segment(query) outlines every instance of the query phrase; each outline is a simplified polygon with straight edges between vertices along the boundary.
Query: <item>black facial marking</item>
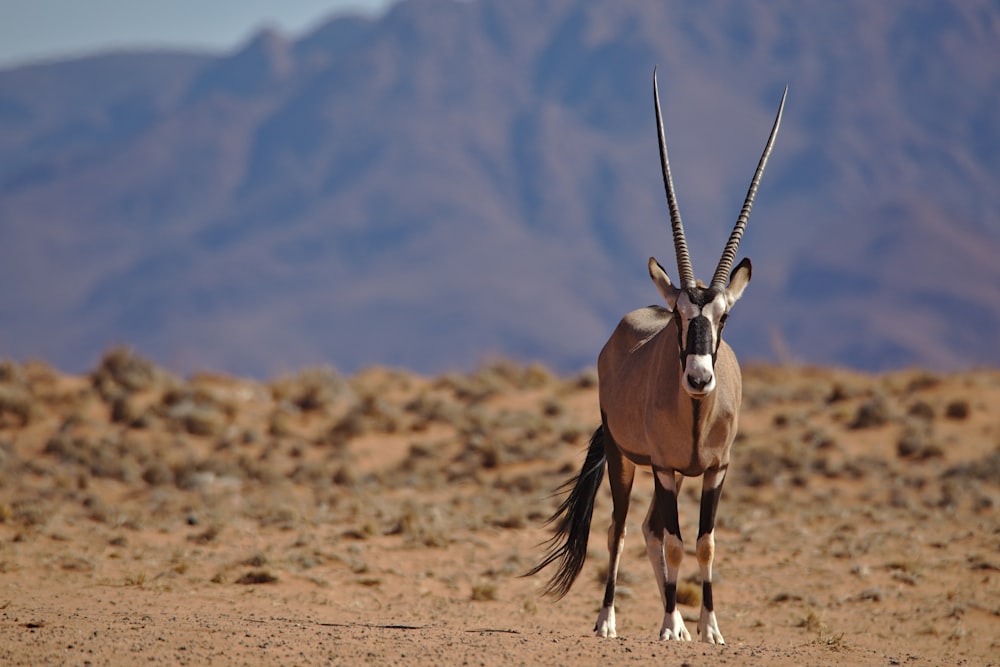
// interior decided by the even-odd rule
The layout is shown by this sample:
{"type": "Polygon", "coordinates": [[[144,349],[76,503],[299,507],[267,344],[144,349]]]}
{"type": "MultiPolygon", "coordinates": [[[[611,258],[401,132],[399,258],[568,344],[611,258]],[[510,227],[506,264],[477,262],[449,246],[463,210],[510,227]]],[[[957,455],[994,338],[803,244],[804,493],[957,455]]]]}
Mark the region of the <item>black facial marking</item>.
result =
{"type": "Polygon", "coordinates": [[[722,337],[722,333],[725,325],[728,318],[728,313],[723,313],[720,319],[718,327],[717,339],[715,351],[713,354],[717,353],[719,343],[721,342],[722,337]]]}
{"type": "Polygon", "coordinates": [[[717,288],[694,287],[685,289],[691,303],[701,308],[715,299],[720,292],[717,288]]]}
{"type": "Polygon", "coordinates": [[[677,331],[678,341],[678,348],[680,351],[680,360],[682,369],[686,367],[686,361],[687,353],[682,336],[683,327],[682,324],[682,320],[679,311],[675,310],[674,312],[675,326],[677,331]]]}
{"type": "Polygon", "coordinates": [[[685,354],[704,355],[713,354],[712,341],[712,329],[711,322],[703,314],[691,319],[688,325],[687,345],[685,349],[685,354]]]}
{"type": "MultiPolygon", "coordinates": [[[[705,315],[699,315],[688,322],[687,341],[683,339],[681,318],[679,312],[675,310],[675,316],[677,320],[678,344],[681,354],[681,360],[682,366],[686,366],[687,355],[693,354],[697,355],[710,354],[713,359],[713,365],[716,358],[723,328],[728,314],[724,313],[720,320],[714,346],[712,344],[712,324],[705,315]]],[[[696,286],[685,290],[691,303],[701,309],[714,300],[722,291],[716,288],[696,286]]]]}

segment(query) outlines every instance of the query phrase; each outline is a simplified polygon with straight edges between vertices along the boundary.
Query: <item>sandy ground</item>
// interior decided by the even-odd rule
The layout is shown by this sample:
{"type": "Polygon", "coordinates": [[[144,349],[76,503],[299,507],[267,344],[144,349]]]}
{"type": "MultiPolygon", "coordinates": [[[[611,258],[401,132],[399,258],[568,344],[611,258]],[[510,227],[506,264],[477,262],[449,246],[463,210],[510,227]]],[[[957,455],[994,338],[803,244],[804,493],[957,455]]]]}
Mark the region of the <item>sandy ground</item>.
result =
{"type": "MultiPolygon", "coordinates": [[[[726,646],[656,641],[662,613],[639,527],[653,489],[648,473],[637,479],[617,603],[619,639],[599,639],[590,635],[603,592],[610,499],[605,487],[597,499],[588,562],[570,594],[557,604],[539,597],[544,577],[519,578],[542,554],[546,519],[559,502],[551,493],[580,466],[588,437],[598,422],[595,376],[555,377],[542,368],[495,362],[472,374],[426,378],[377,368],[347,379],[322,368],[263,383],[205,374],[182,381],[124,350],[115,350],[87,377],[60,375],[40,363],[0,364],[0,665],[207,664],[395,664],[546,665],[665,662],[682,665],[1000,665],[1000,373],[991,370],[940,376],[915,370],[874,377],[840,370],[779,367],[746,368],[741,431],[718,515],[715,598],[726,646]]],[[[700,598],[694,554],[700,482],[691,480],[681,496],[682,529],[690,549],[682,567],[681,608],[694,634],[700,598]]]]}

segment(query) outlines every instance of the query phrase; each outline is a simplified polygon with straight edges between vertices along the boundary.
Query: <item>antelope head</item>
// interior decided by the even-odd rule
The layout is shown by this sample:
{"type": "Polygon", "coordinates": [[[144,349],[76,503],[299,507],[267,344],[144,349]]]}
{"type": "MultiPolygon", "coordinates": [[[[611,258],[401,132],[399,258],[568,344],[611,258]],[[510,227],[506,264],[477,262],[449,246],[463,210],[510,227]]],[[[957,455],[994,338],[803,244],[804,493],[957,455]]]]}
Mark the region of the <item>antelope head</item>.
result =
{"type": "Polygon", "coordinates": [[[723,328],[731,308],[742,295],[751,277],[751,262],[744,258],[733,271],[732,266],[753,205],[759,184],[780,125],[787,87],[782,97],[775,121],[734,228],[725,247],[710,284],[706,286],[694,277],[682,223],[674,192],[666,146],[655,73],[654,69],[654,100],[658,130],[660,159],[671,221],[680,285],[674,286],[663,267],[651,256],[648,265],[650,276],[676,319],[682,388],[693,398],[703,398],[715,390],[715,365],[723,328]]]}

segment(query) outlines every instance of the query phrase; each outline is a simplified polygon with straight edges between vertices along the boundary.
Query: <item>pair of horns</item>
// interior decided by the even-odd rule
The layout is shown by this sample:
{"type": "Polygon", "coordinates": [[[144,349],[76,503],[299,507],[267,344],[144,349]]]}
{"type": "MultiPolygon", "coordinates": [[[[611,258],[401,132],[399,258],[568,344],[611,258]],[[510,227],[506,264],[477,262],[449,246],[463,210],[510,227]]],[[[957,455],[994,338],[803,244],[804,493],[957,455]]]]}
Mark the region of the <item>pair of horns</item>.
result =
{"type": "MultiPolygon", "coordinates": [[[[681,286],[686,289],[696,285],[683,227],[673,187],[666,145],[658,92],[656,72],[654,67],[653,89],[658,133],[660,158],[666,195],[670,212],[674,244],[681,286]]],[[[725,247],[711,282],[712,287],[725,288],[741,239],[747,225],[757,190],[779,128],[787,91],[786,85],[770,135],[757,167],[740,213],[734,228],[725,247]]]]}

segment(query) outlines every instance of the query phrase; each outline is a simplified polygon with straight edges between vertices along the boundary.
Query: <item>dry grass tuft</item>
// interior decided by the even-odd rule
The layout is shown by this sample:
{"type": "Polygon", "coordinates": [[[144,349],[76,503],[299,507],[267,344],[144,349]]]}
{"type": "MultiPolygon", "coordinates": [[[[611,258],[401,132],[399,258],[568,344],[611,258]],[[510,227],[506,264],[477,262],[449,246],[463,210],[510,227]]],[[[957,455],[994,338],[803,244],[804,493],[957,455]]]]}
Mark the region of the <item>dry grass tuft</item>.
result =
{"type": "Polygon", "coordinates": [[[267,570],[252,570],[247,572],[237,579],[235,583],[243,585],[250,585],[274,583],[278,581],[278,577],[267,570]]]}
{"type": "Polygon", "coordinates": [[[498,590],[496,585],[492,583],[477,583],[472,586],[471,595],[471,600],[476,601],[494,601],[498,599],[498,590]]]}
{"type": "Polygon", "coordinates": [[[676,596],[677,603],[682,605],[701,608],[702,600],[702,595],[701,586],[690,581],[679,581],[677,585],[676,596]]]}

